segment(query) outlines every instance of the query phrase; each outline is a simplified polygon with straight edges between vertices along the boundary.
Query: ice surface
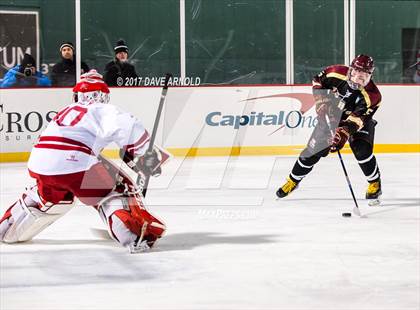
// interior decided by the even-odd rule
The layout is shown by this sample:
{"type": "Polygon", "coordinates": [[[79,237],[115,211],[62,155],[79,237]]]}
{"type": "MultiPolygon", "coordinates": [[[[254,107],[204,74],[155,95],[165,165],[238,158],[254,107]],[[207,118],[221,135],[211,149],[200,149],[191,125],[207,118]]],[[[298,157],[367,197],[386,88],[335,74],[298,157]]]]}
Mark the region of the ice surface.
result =
{"type": "MultiPolygon", "coordinates": [[[[163,176],[152,180],[147,202],[150,210],[166,222],[169,231],[152,252],[132,255],[112,241],[95,237],[89,228],[103,228],[99,217],[92,208],[80,205],[27,244],[0,245],[0,309],[287,309],[419,309],[420,297],[419,222],[420,204],[420,154],[387,154],[377,156],[383,178],[383,201],[381,207],[369,207],[363,197],[366,186],[365,180],[352,155],[343,155],[362,211],[368,218],[342,218],[341,213],[351,211],[353,204],[337,156],[331,156],[321,161],[290,197],[276,202],[274,192],[283,183],[296,157],[252,157],[176,159],[169,163],[163,176]]],[[[31,182],[24,164],[1,164],[1,207],[2,213],[31,182]]]]}

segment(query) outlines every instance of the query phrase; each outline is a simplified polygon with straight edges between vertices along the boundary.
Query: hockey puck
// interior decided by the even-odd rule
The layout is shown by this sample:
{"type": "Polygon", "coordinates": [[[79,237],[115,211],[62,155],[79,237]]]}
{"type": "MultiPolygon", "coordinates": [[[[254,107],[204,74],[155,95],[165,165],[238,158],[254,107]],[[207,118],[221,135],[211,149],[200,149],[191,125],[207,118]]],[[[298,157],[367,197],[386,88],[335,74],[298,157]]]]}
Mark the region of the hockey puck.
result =
{"type": "Polygon", "coordinates": [[[341,216],[346,217],[351,217],[351,213],[345,213],[347,212],[341,214],[343,215],[341,216]]]}

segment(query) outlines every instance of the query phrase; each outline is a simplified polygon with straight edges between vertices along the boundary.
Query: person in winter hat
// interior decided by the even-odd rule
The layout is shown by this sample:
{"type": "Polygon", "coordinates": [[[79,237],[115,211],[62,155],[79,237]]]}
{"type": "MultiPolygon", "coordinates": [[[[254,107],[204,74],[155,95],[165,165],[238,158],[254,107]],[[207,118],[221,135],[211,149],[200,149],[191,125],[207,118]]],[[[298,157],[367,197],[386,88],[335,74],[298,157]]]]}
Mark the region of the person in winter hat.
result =
{"type": "Polygon", "coordinates": [[[118,40],[114,48],[115,55],[115,59],[110,62],[105,66],[105,70],[104,79],[106,83],[110,86],[127,86],[127,78],[137,78],[138,76],[135,70],[134,66],[128,63],[128,54],[129,50],[124,40],[118,40]]]}
{"type": "MultiPolygon", "coordinates": [[[[75,58],[74,47],[71,42],[63,42],[60,47],[61,60],[53,66],[51,75],[52,85],[55,86],[73,86],[76,82],[76,63],[75,58]]],[[[81,64],[81,74],[85,73],[89,71],[89,67],[86,63],[82,61],[81,64]]]]}

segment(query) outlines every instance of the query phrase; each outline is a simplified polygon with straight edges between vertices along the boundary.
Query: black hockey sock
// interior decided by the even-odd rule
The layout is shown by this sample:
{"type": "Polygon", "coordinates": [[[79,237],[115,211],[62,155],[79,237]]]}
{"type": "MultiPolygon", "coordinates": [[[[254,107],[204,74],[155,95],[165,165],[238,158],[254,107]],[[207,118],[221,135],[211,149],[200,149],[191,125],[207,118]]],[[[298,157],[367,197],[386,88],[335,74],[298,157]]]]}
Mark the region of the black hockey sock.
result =
{"type": "Polygon", "coordinates": [[[307,175],[312,171],[314,165],[318,162],[320,158],[318,157],[313,157],[305,158],[299,157],[295,163],[291,173],[289,174],[290,179],[297,183],[298,183],[307,175]]]}
{"type": "Polygon", "coordinates": [[[350,144],[350,145],[355,156],[358,161],[360,167],[366,177],[367,181],[371,183],[380,180],[380,173],[379,168],[377,164],[376,158],[373,153],[373,145],[370,143],[362,139],[359,139],[350,144]]]}
{"type": "Polygon", "coordinates": [[[359,165],[367,179],[368,182],[373,182],[378,181],[380,177],[380,173],[379,168],[377,164],[376,158],[372,153],[368,158],[360,160],[358,158],[358,161],[359,165]]]}

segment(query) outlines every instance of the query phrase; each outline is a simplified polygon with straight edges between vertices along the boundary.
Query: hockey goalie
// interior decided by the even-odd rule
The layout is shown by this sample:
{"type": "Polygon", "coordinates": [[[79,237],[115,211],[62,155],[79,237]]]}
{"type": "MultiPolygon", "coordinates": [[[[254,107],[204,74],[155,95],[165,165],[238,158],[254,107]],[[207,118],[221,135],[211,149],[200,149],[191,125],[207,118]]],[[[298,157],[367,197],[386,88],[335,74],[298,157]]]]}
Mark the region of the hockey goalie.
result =
{"type": "Polygon", "coordinates": [[[133,253],[144,251],[152,247],[165,231],[164,223],[148,212],[143,204],[141,192],[135,182],[111,162],[100,156],[101,149],[113,142],[121,148],[120,155],[130,168],[144,175],[159,175],[161,171],[161,164],[168,159],[168,154],[156,146],[152,152],[147,152],[150,136],[138,119],[109,103],[109,90],[101,75],[93,69],[81,76],[81,81],[74,86],[74,103],[61,110],[49,124],[32,150],[28,164],[29,175],[36,180],[36,185],[26,190],[12,206],[8,208],[0,221],[0,241],[7,243],[16,243],[30,240],[70,210],[74,206],[76,197],[83,203],[94,207],[106,225],[110,237],[133,253]]]}

